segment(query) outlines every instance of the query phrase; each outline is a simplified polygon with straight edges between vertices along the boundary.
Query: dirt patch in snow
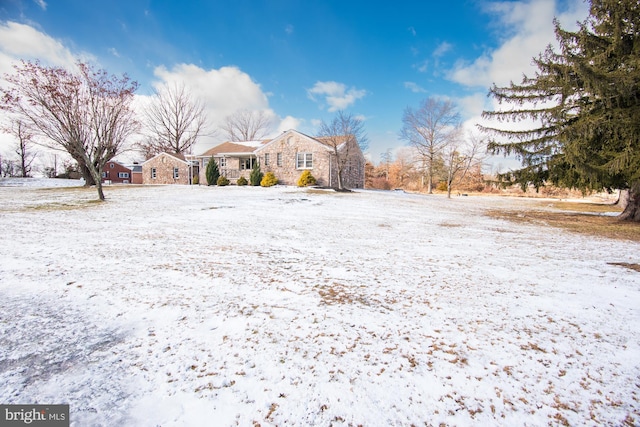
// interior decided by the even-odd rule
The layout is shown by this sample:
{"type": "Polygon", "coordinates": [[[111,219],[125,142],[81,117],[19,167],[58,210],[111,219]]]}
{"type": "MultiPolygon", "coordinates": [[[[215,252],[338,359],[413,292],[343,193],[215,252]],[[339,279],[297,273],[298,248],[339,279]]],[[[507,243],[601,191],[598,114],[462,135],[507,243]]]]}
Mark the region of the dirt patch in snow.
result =
{"type": "MultiPolygon", "coordinates": [[[[577,203],[572,206],[576,210],[566,211],[529,209],[509,210],[499,210],[491,209],[487,211],[487,215],[494,218],[498,218],[520,223],[528,223],[565,229],[572,232],[593,236],[640,242],[640,224],[632,222],[618,220],[615,216],[599,214],[594,214],[594,209],[587,212],[579,211],[583,206],[577,203]]],[[[605,209],[604,213],[612,212],[605,209]]],[[[592,208],[587,205],[588,210],[592,208]]]]}

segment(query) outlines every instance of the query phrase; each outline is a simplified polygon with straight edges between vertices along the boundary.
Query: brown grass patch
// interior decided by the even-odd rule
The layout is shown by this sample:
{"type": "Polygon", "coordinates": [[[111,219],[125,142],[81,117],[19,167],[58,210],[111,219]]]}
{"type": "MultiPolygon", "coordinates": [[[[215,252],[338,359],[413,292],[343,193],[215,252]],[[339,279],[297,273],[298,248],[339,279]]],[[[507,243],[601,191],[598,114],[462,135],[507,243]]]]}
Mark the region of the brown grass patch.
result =
{"type": "Polygon", "coordinates": [[[580,234],[623,240],[628,240],[640,242],[640,223],[619,220],[615,217],[596,215],[594,213],[612,212],[612,206],[604,205],[562,202],[562,205],[569,204],[572,212],[545,211],[533,209],[529,210],[487,210],[487,215],[491,217],[508,220],[516,223],[539,224],[563,229],[580,234]],[[581,212],[577,209],[586,209],[581,212]]]}
{"type": "Polygon", "coordinates": [[[447,222],[444,222],[439,224],[440,228],[441,227],[453,228],[462,227],[462,224],[456,223],[447,222]]]}
{"type": "Polygon", "coordinates": [[[618,205],[599,203],[573,202],[569,201],[554,201],[550,203],[539,202],[539,205],[565,211],[571,211],[583,213],[604,213],[615,212],[619,213],[623,211],[618,205]]]}
{"type": "Polygon", "coordinates": [[[620,266],[639,272],[640,272],[640,264],[635,263],[617,262],[610,262],[607,264],[611,265],[620,266]]]}
{"type": "Polygon", "coordinates": [[[98,199],[93,200],[81,200],[66,202],[56,202],[46,203],[28,206],[25,207],[25,210],[46,211],[65,211],[82,209],[100,205],[99,204],[103,202],[98,199]]]}
{"type": "Polygon", "coordinates": [[[359,303],[363,305],[371,305],[369,300],[362,295],[359,295],[357,291],[357,287],[350,287],[337,282],[330,285],[322,285],[316,287],[323,303],[327,305],[344,304],[350,304],[359,303]]]}

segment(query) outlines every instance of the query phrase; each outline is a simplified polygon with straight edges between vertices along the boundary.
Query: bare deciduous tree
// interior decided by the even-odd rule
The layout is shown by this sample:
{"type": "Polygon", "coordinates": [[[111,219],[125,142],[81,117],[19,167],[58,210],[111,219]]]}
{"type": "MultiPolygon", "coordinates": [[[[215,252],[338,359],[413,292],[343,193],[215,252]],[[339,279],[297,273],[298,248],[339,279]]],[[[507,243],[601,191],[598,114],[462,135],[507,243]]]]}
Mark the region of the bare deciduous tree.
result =
{"type": "Polygon", "coordinates": [[[18,172],[18,168],[16,163],[14,160],[5,158],[0,158],[0,177],[13,177],[17,176],[18,172]]]}
{"type": "Polygon", "coordinates": [[[358,147],[363,151],[367,150],[368,143],[368,139],[365,133],[364,128],[363,121],[349,113],[343,111],[339,111],[330,123],[321,122],[318,138],[331,147],[334,156],[336,161],[338,184],[338,189],[344,189],[343,182],[343,174],[350,161],[359,161],[354,156],[358,147]]]}
{"type": "Polygon", "coordinates": [[[11,120],[9,125],[3,128],[6,133],[10,134],[16,138],[16,143],[14,151],[18,157],[20,173],[20,176],[25,177],[30,177],[31,175],[33,161],[35,160],[37,153],[31,150],[33,143],[33,132],[29,129],[27,124],[21,119],[11,120]]]}
{"type": "Polygon", "coordinates": [[[406,108],[403,115],[403,126],[400,132],[400,138],[406,141],[415,148],[423,159],[428,180],[428,193],[432,194],[436,163],[443,155],[443,150],[457,138],[460,125],[460,117],[452,101],[427,98],[421,102],[419,108],[415,109],[411,107],[406,108]]]}
{"type": "Polygon", "coordinates": [[[53,149],[67,151],[78,164],[88,185],[91,179],[96,186],[100,200],[104,200],[101,178],[104,165],[124,149],[127,138],[138,130],[138,124],[130,107],[138,84],[125,75],[121,77],[111,76],[104,70],[95,70],[89,65],[80,62],[73,72],[60,67],[46,67],[37,62],[22,61],[20,65],[15,65],[16,73],[5,77],[10,86],[0,88],[2,96],[1,108],[27,123],[39,136],[39,143],[53,149]]]}
{"type": "Polygon", "coordinates": [[[203,102],[193,96],[183,84],[166,84],[156,91],[150,103],[144,110],[145,129],[147,135],[145,141],[137,146],[147,156],[163,152],[182,154],[187,153],[200,137],[206,132],[207,120],[203,102]]]}
{"type": "Polygon", "coordinates": [[[143,140],[136,143],[135,148],[144,158],[146,160],[150,159],[163,150],[160,149],[158,145],[155,141],[155,139],[149,136],[145,136],[143,140]]]}
{"type": "Polygon", "coordinates": [[[225,121],[221,128],[225,133],[229,141],[233,141],[237,142],[244,141],[255,141],[263,138],[269,134],[272,124],[271,118],[263,111],[252,111],[245,109],[241,109],[226,117],[225,121]]]}
{"type": "Polygon", "coordinates": [[[414,177],[418,182],[421,175],[420,174],[415,166],[415,150],[410,147],[404,147],[396,150],[396,160],[389,166],[390,170],[390,176],[389,180],[394,187],[404,187],[407,182],[414,177]]]}
{"type": "Polygon", "coordinates": [[[452,186],[455,180],[462,180],[470,169],[483,161],[481,155],[486,149],[486,142],[475,134],[469,133],[466,140],[458,139],[452,139],[448,145],[444,148],[443,157],[446,174],[447,190],[447,197],[450,198],[452,186]]]}

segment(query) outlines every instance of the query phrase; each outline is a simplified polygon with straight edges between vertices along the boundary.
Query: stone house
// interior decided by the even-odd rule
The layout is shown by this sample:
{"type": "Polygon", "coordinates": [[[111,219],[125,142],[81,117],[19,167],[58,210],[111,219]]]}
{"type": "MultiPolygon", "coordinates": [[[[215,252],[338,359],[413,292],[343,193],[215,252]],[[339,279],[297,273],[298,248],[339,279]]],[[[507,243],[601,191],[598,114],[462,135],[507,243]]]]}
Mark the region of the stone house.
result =
{"type": "MultiPolygon", "coordinates": [[[[254,164],[258,160],[262,173],[273,172],[281,185],[296,185],[301,173],[308,169],[321,186],[338,187],[338,167],[334,148],[325,138],[315,138],[294,130],[288,130],[272,140],[249,142],[225,142],[196,157],[200,165],[200,183],[206,183],[206,166],[212,155],[218,164],[221,175],[225,176],[234,184],[241,175],[248,179],[254,164]]],[[[342,143],[337,147],[340,154],[348,153],[343,171],[343,186],[347,188],[363,188],[365,157],[355,141],[349,145],[348,139],[344,138],[342,143]]]]}
{"type": "Polygon", "coordinates": [[[183,155],[179,154],[164,153],[160,153],[155,156],[142,163],[142,184],[191,184],[191,172],[190,163],[186,161],[183,155]]]}

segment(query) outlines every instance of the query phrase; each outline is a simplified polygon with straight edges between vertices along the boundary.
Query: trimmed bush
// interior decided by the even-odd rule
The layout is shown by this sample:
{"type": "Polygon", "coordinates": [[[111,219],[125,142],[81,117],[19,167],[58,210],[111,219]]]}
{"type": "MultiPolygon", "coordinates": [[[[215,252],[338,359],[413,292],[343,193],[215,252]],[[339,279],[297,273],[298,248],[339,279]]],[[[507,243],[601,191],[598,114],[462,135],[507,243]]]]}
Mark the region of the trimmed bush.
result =
{"type": "Polygon", "coordinates": [[[196,175],[194,177],[193,175],[192,184],[195,185],[199,185],[199,177],[200,176],[196,175]]]}
{"type": "Polygon", "coordinates": [[[269,187],[277,184],[278,181],[273,172],[267,172],[262,179],[260,183],[261,187],[269,187]]]}
{"type": "Polygon", "coordinates": [[[244,177],[242,176],[236,180],[238,181],[236,182],[238,186],[246,186],[248,183],[247,179],[244,177]]]}
{"type": "Polygon", "coordinates": [[[298,179],[297,184],[299,187],[303,187],[313,185],[317,184],[316,183],[316,178],[314,177],[313,176],[309,170],[305,170],[298,179]]]}
{"type": "Polygon", "coordinates": [[[217,181],[217,185],[220,186],[226,186],[230,184],[230,181],[224,176],[219,176],[219,177],[217,181]]]}

